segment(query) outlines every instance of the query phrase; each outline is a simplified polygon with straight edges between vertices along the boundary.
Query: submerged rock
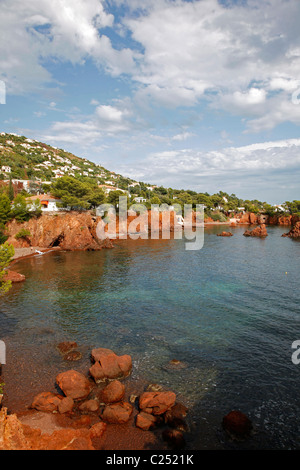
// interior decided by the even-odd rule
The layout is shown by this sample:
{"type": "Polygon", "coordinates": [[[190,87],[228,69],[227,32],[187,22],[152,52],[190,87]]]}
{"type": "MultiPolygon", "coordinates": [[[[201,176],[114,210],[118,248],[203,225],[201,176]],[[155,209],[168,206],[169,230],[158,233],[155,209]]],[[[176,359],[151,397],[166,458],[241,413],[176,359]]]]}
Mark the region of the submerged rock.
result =
{"type": "Polygon", "coordinates": [[[223,419],[222,423],[224,430],[228,432],[232,436],[237,438],[241,438],[243,439],[249,436],[253,427],[251,421],[245,414],[240,411],[234,410],[227,414],[223,419]]]}
{"type": "Polygon", "coordinates": [[[222,231],[219,235],[218,233],[217,236],[226,237],[230,237],[234,235],[230,232],[223,231],[223,233],[222,231]]]}
{"type": "Polygon", "coordinates": [[[141,411],[155,415],[160,415],[164,413],[174,406],[176,400],[176,396],[174,392],[166,391],[168,392],[145,392],[140,396],[139,403],[139,407],[141,411]]]}

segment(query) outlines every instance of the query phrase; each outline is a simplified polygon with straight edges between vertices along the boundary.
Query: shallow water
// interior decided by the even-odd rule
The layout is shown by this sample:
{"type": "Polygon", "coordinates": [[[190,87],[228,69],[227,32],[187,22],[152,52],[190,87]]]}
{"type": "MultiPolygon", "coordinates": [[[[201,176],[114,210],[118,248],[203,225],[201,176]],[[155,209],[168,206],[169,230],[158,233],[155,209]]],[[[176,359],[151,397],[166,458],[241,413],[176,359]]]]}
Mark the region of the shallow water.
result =
{"type": "Polygon", "coordinates": [[[13,287],[0,303],[0,336],[7,344],[7,400],[13,409],[26,398],[53,385],[57,371],[70,368],[70,363],[63,362],[55,347],[62,340],[76,340],[83,353],[83,361],[71,364],[71,368],[86,370],[91,347],[107,347],[119,354],[131,354],[134,365],[132,380],[159,383],[173,390],[190,407],[190,418],[194,421],[190,446],[197,448],[214,448],[230,446],[220,431],[221,418],[233,409],[239,409],[250,416],[258,433],[251,447],[270,448],[299,448],[300,425],[298,392],[300,367],[292,363],[292,342],[300,338],[299,279],[299,265],[300,243],[280,236],[289,230],[285,227],[268,227],[269,236],[265,239],[243,237],[244,227],[230,228],[235,235],[229,238],[217,237],[216,234],[227,229],[222,226],[207,226],[205,230],[204,247],[198,251],[185,251],[183,240],[154,240],[118,241],[114,249],[97,252],[57,252],[17,262],[13,268],[26,276],[26,282],[13,287]],[[182,361],[186,367],[178,370],[169,369],[168,363],[172,358],[182,361]]]}

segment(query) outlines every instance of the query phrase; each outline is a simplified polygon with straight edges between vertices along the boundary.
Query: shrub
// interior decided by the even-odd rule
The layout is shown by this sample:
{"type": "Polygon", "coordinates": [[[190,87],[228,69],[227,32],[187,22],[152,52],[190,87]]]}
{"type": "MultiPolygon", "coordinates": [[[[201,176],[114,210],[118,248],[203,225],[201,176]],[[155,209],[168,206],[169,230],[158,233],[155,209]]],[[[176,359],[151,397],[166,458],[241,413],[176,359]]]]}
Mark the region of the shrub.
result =
{"type": "Polygon", "coordinates": [[[31,234],[29,230],[23,228],[23,229],[20,230],[15,236],[16,239],[31,237],[31,234]]]}

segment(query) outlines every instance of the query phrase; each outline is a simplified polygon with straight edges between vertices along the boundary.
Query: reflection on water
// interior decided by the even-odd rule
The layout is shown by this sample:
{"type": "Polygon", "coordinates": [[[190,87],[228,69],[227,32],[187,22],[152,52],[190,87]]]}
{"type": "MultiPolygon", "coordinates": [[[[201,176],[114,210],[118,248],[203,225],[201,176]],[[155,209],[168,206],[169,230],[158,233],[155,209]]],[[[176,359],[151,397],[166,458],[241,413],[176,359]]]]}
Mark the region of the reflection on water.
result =
{"type": "Polygon", "coordinates": [[[291,361],[291,343],[300,337],[298,296],[299,282],[299,254],[300,244],[281,236],[287,228],[269,227],[269,238],[262,240],[242,237],[244,228],[233,228],[234,236],[229,238],[215,237],[225,227],[206,227],[204,248],[199,251],[184,251],[184,240],[159,240],[119,241],[114,249],[97,252],[54,252],[41,257],[19,261],[14,267],[28,278],[24,284],[14,286],[1,302],[0,309],[1,338],[7,342],[11,361],[23,361],[23,373],[14,375],[14,381],[21,384],[26,370],[26,379],[32,378],[32,394],[42,385],[52,384],[57,371],[71,366],[63,362],[55,347],[59,341],[76,340],[84,351],[83,360],[76,364],[77,369],[87,370],[90,350],[94,347],[105,347],[113,349],[119,354],[131,354],[134,364],[132,380],[144,380],[161,384],[175,391],[190,408],[197,423],[217,415],[218,423],[229,410],[238,408],[249,414],[259,429],[266,431],[272,446],[279,448],[297,447],[299,434],[297,389],[299,370],[291,361]],[[186,363],[188,367],[177,370],[167,368],[168,362],[175,358],[186,363]]]}

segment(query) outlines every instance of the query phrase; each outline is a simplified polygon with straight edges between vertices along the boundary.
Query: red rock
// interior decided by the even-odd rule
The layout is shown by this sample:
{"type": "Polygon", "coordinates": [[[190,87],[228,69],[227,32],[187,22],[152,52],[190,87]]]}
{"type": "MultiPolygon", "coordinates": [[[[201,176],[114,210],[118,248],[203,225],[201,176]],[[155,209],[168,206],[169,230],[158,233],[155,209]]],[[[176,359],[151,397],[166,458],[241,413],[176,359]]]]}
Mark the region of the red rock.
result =
{"type": "Polygon", "coordinates": [[[101,438],[105,431],[107,426],[107,424],[101,421],[92,426],[89,431],[91,439],[97,438],[101,438]]]}
{"type": "Polygon", "coordinates": [[[251,231],[247,229],[243,235],[247,237],[257,237],[264,238],[268,236],[267,229],[266,231],[266,226],[263,224],[251,231]]]}
{"type": "Polygon", "coordinates": [[[67,361],[77,361],[81,359],[82,359],[82,355],[79,351],[75,350],[73,350],[64,355],[63,359],[67,361]]]}
{"type": "Polygon", "coordinates": [[[239,411],[234,410],[227,414],[223,419],[222,424],[224,429],[230,434],[236,437],[243,438],[248,437],[252,429],[252,424],[250,420],[246,415],[239,411]]]}
{"type": "Polygon", "coordinates": [[[31,408],[33,408],[39,411],[51,412],[56,411],[57,411],[59,405],[63,397],[60,396],[56,394],[49,392],[42,392],[35,397],[31,406],[31,408]]]}
{"type": "Polygon", "coordinates": [[[164,413],[168,410],[174,406],[176,400],[176,396],[174,392],[166,391],[168,392],[145,392],[140,396],[139,403],[139,408],[143,411],[150,414],[159,415],[164,413]]]}
{"type": "Polygon", "coordinates": [[[182,448],[184,447],[186,443],[182,432],[176,429],[167,429],[163,431],[162,436],[163,438],[171,447],[176,448],[182,448]]]}
{"type": "Polygon", "coordinates": [[[167,424],[171,427],[176,428],[183,431],[187,430],[187,425],[185,421],[188,409],[184,405],[180,403],[176,403],[171,409],[166,412],[164,416],[165,422],[167,424]]]}
{"type": "Polygon", "coordinates": [[[60,414],[68,413],[72,411],[74,405],[74,401],[72,398],[68,397],[63,397],[58,405],[58,410],[60,414]]]}
{"type": "Polygon", "coordinates": [[[141,429],[147,431],[155,427],[158,421],[158,417],[144,412],[141,412],[137,415],[136,420],[136,426],[141,429]]]}
{"type": "Polygon", "coordinates": [[[230,237],[234,235],[230,232],[223,231],[223,233],[222,231],[219,235],[218,233],[217,236],[228,237],[230,237]]]}
{"type": "Polygon", "coordinates": [[[78,346],[76,342],[66,341],[68,342],[63,342],[59,343],[57,347],[59,351],[63,354],[65,354],[69,352],[78,347],[78,346]]]}
{"type": "Polygon", "coordinates": [[[117,380],[114,380],[101,391],[99,397],[99,401],[102,403],[111,403],[120,402],[124,398],[125,392],[125,387],[122,383],[117,380]]]}
{"type": "Polygon", "coordinates": [[[288,233],[282,235],[283,237],[296,238],[300,238],[300,222],[297,222],[293,227],[288,233]]]}
{"type": "Polygon", "coordinates": [[[5,270],[4,280],[6,281],[10,281],[13,283],[17,283],[25,281],[25,275],[23,275],[14,271],[9,270],[5,270]]]}
{"type": "Polygon", "coordinates": [[[7,241],[15,247],[22,247],[24,244],[24,240],[15,238],[15,235],[22,229],[29,230],[31,234],[30,240],[32,246],[37,246],[41,248],[46,248],[58,246],[65,250],[100,250],[108,246],[108,242],[98,239],[96,232],[97,225],[100,219],[92,215],[89,211],[80,213],[80,212],[71,211],[66,213],[59,213],[54,217],[48,214],[44,214],[38,218],[33,218],[21,224],[15,220],[13,220],[7,224],[7,229],[10,235],[7,241]]]}
{"type": "Polygon", "coordinates": [[[60,388],[66,396],[70,397],[74,399],[83,399],[87,397],[90,393],[92,389],[92,385],[86,377],[82,374],[78,372],[73,370],[60,373],[56,378],[56,381],[60,388]]]}
{"type": "Polygon", "coordinates": [[[94,379],[97,383],[102,381],[106,379],[113,379],[126,377],[130,373],[132,366],[132,361],[130,356],[126,355],[121,356],[117,356],[114,352],[108,349],[103,348],[100,348],[92,350],[92,357],[95,362],[90,369],[90,373],[94,379]]]}
{"type": "Polygon", "coordinates": [[[86,401],[81,404],[80,403],[79,410],[83,411],[87,411],[94,412],[98,410],[99,408],[99,404],[96,400],[93,399],[86,401]]]}
{"type": "Polygon", "coordinates": [[[126,402],[122,403],[119,403],[108,405],[105,408],[101,416],[102,420],[111,424],[122,424],[128,422],[133,411],[133,409],[132,405],[126,402]]]}

